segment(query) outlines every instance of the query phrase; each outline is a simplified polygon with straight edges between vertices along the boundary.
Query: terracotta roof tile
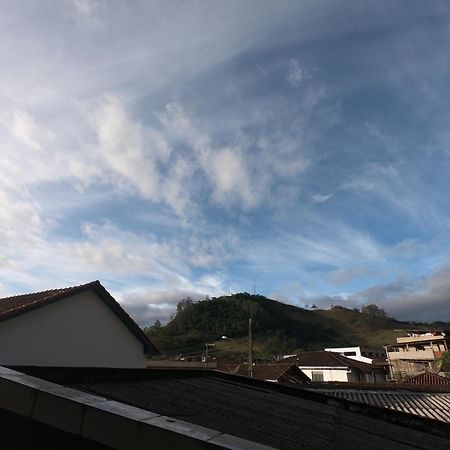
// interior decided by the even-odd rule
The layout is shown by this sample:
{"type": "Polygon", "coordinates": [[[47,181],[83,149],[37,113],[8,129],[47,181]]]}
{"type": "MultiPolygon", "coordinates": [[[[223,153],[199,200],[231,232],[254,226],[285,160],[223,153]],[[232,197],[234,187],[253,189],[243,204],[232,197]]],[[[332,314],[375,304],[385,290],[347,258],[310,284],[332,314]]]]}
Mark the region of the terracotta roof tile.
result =
{"type": "Polygon", "coordinates": [[[0,299],[0,319],[2,319],[21,310],[33,307],[40,303],[45,302],[50,299],[58,297],[62,294],[70,294],[75,293],[81,288],[86,288],[95,282],[67,288],[56,289],[8,297],[0,299]]]}
{"type": "Polygon", "coordinates": [[[425,372],[415,376],[407,381],[407,383],[419,385],[450,385],[450,379],[438,375],[431,372],[425,372]]]}

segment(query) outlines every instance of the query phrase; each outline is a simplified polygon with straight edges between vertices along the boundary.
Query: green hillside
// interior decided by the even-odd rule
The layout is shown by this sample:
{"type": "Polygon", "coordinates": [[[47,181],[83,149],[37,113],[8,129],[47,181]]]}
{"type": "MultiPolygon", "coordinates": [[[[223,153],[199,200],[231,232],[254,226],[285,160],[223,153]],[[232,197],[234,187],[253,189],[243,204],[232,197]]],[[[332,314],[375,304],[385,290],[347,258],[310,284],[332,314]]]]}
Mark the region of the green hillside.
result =
{"type": "Polygon", "coordinates": [[[404,334],[407,329],[425,329],[430,328],[438,330],[446,328],[449,324],[442,323],[426,324],[401,322],[388,317],[383,310],[374,305],[368,305],[359,310],[336,306],[328,310],[308,310],[269,299],[263,296],[241,293],[197,302],[187,299],[178,304],[177,313],[165,327],[157,323],[146,329],[146,333],[165,355],[202,353],[206,343],[216,343],[210,353],[224,357],[237,357],[245,351],[248,328],[248,317],[253,319],[253,331],[256,351],[263,355],[273,355],[301,350],[317,350],[325,347],[358,345],[376,347],[395,342],[395,337],[404,334]],[[226,336],[231,339],[223,340],[221,336],[226,336]]]}

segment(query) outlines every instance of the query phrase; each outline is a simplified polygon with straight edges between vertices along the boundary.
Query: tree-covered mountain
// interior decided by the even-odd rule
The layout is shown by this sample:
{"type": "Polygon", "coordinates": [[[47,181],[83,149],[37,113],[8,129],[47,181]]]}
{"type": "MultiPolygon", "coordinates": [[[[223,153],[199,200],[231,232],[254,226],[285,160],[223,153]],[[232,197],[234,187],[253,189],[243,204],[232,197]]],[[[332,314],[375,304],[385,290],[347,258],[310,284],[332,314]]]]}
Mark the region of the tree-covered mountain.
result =
{"type": "Polygon", "coordinates": [[[264,353],[276,354],[291,352],[297,350],[314,350],[326,347],[356,345],[377,347],[394,342],[396,336],[404,334],[406,329],[421,328],[445,329],[449,324],[442,323],[426,324],[401,322],[391,318],[381,309],[374,305],[368,305],[358,309],[350,309],[339,306],[335,306],[328,310],[302,308],[272,300],[260,295],[252,295],[245,292],[196,302],[188,298],[179,303],[174,317],[164,327],[158,322],[145,329],[148,336],[163,352],[170,354],[200,351],[208,343],[216,343],[216,351],[229,356],[242,350],[238,344],[241,340],[243,344],[248,332],[248,319],[252,318],[255,341],[264,353]],[[231,338],[225,342],[221,336],[231,338]]]}

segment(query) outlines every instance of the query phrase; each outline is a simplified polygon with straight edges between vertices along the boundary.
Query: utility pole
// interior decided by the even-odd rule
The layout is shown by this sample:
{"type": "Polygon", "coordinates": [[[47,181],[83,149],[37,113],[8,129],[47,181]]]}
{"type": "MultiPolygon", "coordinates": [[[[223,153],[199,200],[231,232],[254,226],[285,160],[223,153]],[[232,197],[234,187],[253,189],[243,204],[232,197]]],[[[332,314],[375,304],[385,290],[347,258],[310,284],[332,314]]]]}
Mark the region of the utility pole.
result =
{"type": "Polygon", "coordinates": [[[250,378],[253,378],[253,350],[252,329],[252,320],[253,319],[249,318],[248,323],[248,341],[249,345],[248,364],[248,374],[250,378]]]}

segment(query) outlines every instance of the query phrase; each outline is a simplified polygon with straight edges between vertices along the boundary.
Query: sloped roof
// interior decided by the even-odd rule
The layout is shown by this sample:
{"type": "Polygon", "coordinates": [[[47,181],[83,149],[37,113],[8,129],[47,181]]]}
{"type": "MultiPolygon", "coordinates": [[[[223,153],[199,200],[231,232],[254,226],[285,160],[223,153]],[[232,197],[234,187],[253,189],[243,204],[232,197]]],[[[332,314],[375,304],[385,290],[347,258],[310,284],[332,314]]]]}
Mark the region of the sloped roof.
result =
{"type": "Polygon", "coordinates": [[[147,353],[158,354],[159,352],[136,323],[120,305],[101,284],[98,280],[72,287],[56,289],[22,295],[8,297],[0,299],[0,322],[7,320],[33,310],[70,297],[76,294],[90,290],[94,291],[98,296],[119,318],[130,331],[141,341],[144,346],[144,351],[147,353]]]}
{"type": "Polygon", "coordinates": [[[296,362],[299,367],[333,367],[352,368],[356,368],[362,371],[367,372],[380,368],[370,364],[348,358],[333,352],[323,351],[316,351],[314,352],[304,352],[294,357],[288,358],[288,362],[296,362]]]}
{"type": "MultiPolygon", "coordinates": [[[[309,379],[295,364],[291,363],[292,364],[257,364],[253,366],[253,378],[261,380],[278,380],[285,379],[286,381],[310,383],[309,379]]],[[[234,364],[222,365],[220,368],[221,370],[244,376],[248,376],[248,364],[234,364]]]]}
{"type": "Polygon", "coordinates": [[[407,383],[421,385],[450,385],[450,379],[438,375],[431,372],[425,372],[420,374],[413,377],[407,381],[407,383]]]}
{"type": "Polygon", "coordinates": [[[381,390],[373,391],[365,390],[337,389],[335,390],[318,390],[315,392],[321,392],[334,397],[345,399],[374,406],[386,408],[437,420],[450,423],[450,394],[415,392],[381,390]]]}
{"type": "MultiPolygon", "coordinates": [[[[332,397],[303,387],[266,382],[216,371],[203,370],[129,369],[50,368],[32,367],[20,371],[54,382],[101,396],[103,401],[97,404],[101,409],[104,398],[139,408],[161,415],[154,420],[165,423],[172,420],[173,432],[180,429],[179,420],[276,448],[290,449],[307,448],[400,448],[449,449],[450,425],[441,418],[437,420],[414,415],[409,412],[332,397]]],[[[229,448],[237,448],[238,444],[228,441],[229,448]]],[[[116,405],[113,413],[120,409],[116,405]]]]}

